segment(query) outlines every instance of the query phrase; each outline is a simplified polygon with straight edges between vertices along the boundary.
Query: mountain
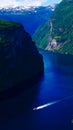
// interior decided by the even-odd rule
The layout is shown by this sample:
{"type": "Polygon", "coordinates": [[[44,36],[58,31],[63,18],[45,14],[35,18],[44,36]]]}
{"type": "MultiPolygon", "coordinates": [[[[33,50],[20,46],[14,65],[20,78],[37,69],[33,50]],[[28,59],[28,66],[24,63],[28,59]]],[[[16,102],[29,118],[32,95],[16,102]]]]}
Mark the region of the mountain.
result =
{"type": "Polygon", "coordinates": [[[24,6],[12,8],[11,7],[9,8],[10,7],[4,8],[0,8],[0,18],[3,19],[12,21],[21,23],[22,25],[23,23],[24,29],[32,35],[39,26],[47,21],[50,17],[56,7],[56,5],[52,6],[48,5],[50,6],[42,7],[44,6],[34,7],[29,7],[25,8],[24,6]]]}
{"type": "Polygon", "coordinates": [[[35,40],[37,45],[42,48],[49,50],[51,50],[55,52],[63,53],[68,54],[73,54],[73,0],[63,0],[57,7],[54,12],[50,19],[50,22],[47,21],[44,25],[37,29],[37,30],[33,36],[33,40],[35,40]],[[43,45],[44,43],[44,47],[43,45]]]}
{"type": "Polygon", "coordinates": [[[44,49],[47,47],[49,40],[49,21],[39,27],[35,32],[32,37],[33,41],[35,41],[37,47],[44,49]]]}
{"type": "MultiPolygon", "coordinates": [[[[40,55],[36,47],[34,42],[32,40],[29,34],[26,32],[21,24],[7,21],[3,20],[0,20],[0,92],[1,92],[8,90],[10,88],[12,88],[17,85],[17,87],[19,83],[21,87],[21,83],[27,81],[27,83],[34,79],[34,80],[38,78],[38,76],[40,76],[44,69],[43,60],[41,53],[40,55]]],[[[0,94],[1,97],[1,93],[0,94]]]]}

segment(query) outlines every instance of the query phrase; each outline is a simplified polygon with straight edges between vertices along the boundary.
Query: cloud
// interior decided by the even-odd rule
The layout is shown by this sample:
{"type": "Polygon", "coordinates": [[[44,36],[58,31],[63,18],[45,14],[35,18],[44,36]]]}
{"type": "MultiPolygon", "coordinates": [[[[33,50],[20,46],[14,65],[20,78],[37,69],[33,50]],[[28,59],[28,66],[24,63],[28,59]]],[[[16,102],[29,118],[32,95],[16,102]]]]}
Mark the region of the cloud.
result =
{"type": "Polygon", "coordinates": [[[44,4],[44,3],[48,1],[49,0],[0,0],[0,7],[11,7],[22,6],[26,6],[24,7],[29,6],[40,6],[44,4]]]}

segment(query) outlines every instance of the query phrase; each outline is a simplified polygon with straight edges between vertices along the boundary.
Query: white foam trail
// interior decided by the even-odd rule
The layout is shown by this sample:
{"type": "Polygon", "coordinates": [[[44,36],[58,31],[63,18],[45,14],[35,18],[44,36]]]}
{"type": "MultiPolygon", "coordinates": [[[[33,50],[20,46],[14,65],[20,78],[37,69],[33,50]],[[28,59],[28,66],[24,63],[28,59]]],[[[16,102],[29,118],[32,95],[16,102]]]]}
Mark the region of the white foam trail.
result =
{"type": "Polygon", "coordinates": [[[60,100],[58,100],[51,102],[48,103],[37,107],[35,108],[33,108],[33,110],[37,110],[42,109],[55,104],[60,102],[64,100],[66,100],[73,97],[73,95],[66,97],[60,100]]]}
{"type": "Polygon", "coordinates": [[[62,100],[58,100],[53,102],[52,102],[39,106],[35,108],[33,108],[33,110],[37,110],[42,109],[46,107],[50,106],[57,103],[61,101],[62,100]]]}

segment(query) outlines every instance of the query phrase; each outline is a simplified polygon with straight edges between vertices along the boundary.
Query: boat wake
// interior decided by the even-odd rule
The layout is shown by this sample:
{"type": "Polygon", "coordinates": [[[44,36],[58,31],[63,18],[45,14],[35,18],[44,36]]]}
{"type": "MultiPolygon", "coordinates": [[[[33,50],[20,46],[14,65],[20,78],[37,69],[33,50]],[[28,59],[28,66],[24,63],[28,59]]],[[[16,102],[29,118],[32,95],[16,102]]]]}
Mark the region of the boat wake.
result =
{"type": "Polygon", "coordinates": [[[47,107],[58,103],[64,101],[62,100],[66,100],[73,97],[73,95],[66,97],[60,100],[55,100],[57,101],[50,102],[46,104],[41,105],[32,109],[35,111],[36,110],[43,109],[47,107]]]}

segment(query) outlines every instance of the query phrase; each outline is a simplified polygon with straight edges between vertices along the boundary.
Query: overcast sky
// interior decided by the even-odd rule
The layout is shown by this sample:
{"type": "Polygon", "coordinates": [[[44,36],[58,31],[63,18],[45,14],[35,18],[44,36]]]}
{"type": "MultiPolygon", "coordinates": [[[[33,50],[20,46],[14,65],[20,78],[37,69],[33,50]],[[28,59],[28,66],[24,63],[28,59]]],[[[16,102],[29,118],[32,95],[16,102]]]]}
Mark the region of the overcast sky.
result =
{"type": "Polygon", "coordinates": [[[43,6],[55,3],[58,3],[62,1],[63,0],[0,0],[0,7],[11,6],[22,6],[20,5],[29,6],[39,6],[43,5],[43,6]]]}

